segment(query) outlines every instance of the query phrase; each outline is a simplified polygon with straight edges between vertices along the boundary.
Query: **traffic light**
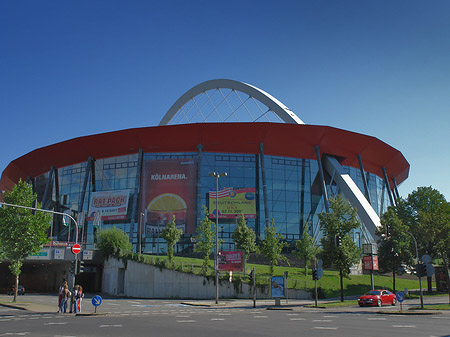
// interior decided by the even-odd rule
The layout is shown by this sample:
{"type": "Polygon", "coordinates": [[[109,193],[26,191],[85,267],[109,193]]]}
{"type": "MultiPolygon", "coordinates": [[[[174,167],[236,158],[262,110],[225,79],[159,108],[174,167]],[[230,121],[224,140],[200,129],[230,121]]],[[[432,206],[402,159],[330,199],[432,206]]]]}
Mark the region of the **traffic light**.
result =
{"type": "Polygon", "coordinates": [[[422,277],[426,276],[426,268],[424,264],[417,264],[416,267],[416,276],[418,277],[422,277]]]}
{"type": "Polygon", "coordinates": [[[312,273],[313,279],[314,280],[318,280],[318,276],[317,269],[313,269],[312,273]]]}
{"type": "Polygon", "coordinates": [[[77,264],[76,273],[76,275],[78,275],[84,271],[84,262],[83,260],[79,260],[77,264]]]}
{"type": "Polygon", "coordinates": [[[249,279],[251,284],[254,284],[255,279],[254,270],[252,270],[249,274],[249,279]]]}
{"type": "Polygon", "coordinates": [[[340,235],[336,235],[335,238],[335,246],[338,247],[341,245],[341,237],[340,235]]]}
{"type": "Polygon", "coordinates": [[[69,268],[69,272],[72,274],[75,274],[76,270],[76,261],[71,261],[69,268]]]}

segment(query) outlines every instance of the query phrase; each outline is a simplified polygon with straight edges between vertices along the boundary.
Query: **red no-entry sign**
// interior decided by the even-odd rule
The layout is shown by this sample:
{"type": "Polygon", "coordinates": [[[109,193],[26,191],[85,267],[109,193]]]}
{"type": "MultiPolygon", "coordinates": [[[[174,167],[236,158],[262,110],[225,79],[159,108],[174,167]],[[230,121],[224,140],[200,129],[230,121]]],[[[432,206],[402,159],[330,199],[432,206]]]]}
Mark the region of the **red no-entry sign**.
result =
{"type": "Polygon", "coordinates": [[[72,247],[72,251],[75,255],[76,254],[80,253],[81,250],[81,246],[78,244],[74,244],[72,247]]]}

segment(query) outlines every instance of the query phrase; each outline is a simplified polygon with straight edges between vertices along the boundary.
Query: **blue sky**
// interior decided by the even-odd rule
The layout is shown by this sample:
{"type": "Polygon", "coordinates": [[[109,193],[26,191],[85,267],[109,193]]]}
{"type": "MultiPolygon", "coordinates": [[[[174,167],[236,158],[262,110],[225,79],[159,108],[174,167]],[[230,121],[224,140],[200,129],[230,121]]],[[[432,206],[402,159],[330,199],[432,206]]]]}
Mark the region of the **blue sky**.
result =
{"type": "Polygon", "coordinates": [[[433,186],[450,199],[450,154],[450,0],[421,1],[411,0],[344,1],[298,0],[163,1],[69,0],[0,0],[0,90],[1,142],[0,171],[4,170],[11,161],[37,148],[80,136],[129,128],[157,125],[162,117],[179,96],[198,83],[215,78],[228,78],[252,84],[270,93],[290,108],[307,124],[328,125],[377,137],[402,152],[411,165],[410,176],[400,187],[400,194],[405,197],[419,186],[433,186]]]}

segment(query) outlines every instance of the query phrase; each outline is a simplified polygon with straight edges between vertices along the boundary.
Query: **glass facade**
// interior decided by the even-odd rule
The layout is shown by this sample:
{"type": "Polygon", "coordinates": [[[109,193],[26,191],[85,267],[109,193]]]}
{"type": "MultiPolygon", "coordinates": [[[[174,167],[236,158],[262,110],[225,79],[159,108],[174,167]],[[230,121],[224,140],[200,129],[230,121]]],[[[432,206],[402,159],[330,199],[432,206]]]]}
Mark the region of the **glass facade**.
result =
{"type": "MultiPolygon", "coordinates": [[[[218,178],[219,190],[226,187],[255,189],[255,216],[247,219],[248,226],[254,229],[259,239],[263,239],[265,224],[274,220],[277,230],[293,247],[303,231],[304,226],[308,225],[311,234],[320,240],[320,227],[317,214],[325,211],[320,185],[319,168],[316,160],[271,156],[254,154],[193,152],[189,153],[143,153],[89,161],[65,167],[43,174],[34,180],[35,190],[43,207],[57,211],[69,211],[75,216],[84,211],[86,215],[83,228],[79,230],[79,240],[91,246],[95,243],[98,230],[115,226],[127,232],[136,252],[142,235],[141,248],[146,253],[165,253],[166,247],[158,232],[165,226],[158,221],[158,230],[146,231],[143,225],[148,217],[147,210],[141,206],[143,178],[142,170],[143,164],[156,165],[159,161],[163,167],[165,161],[195,162],[196,168],[195,200],[187,200],[188,204],[193,204],[195,227],[205,215],[202,206],[208,206],[210,190],[216,187],[216,179],[210,176],[210,172],[226,172],[227,176],[218,178]],[[129,197],[125,216],[120,219],[103,219],[97,228],[88,212],[93,192],[125,191],[129,197]]],[[[379,216],[386,211],[388,204],[388,197],[383,179],[373,174],[367,173],[367,180],[372,206],[379,216]]],[[[237,222],[236,218],[219,219],[220,237],[223,241],[223,250],[231,250],[235,248],[231,237],[237,222]]],[[[73,227],[65,227],[60,219],[55,216],[51,235],[58,241],[73,240],[73,227]]],[[[176,248],[176,252],[192,253],[194,229],[193,233],[185,233],[176,248]]],[[[343,167],[363,193],[364,189],[360,170],[352,167],[343,167]]],[[[325,177],[329,196],[340,193],[339,187],[334,183],[331,177],[325,177]]],[[[355,230],[350,233],[353,239],[359,246],[362,242],[362,234],[360,230],[355,230]]]]}

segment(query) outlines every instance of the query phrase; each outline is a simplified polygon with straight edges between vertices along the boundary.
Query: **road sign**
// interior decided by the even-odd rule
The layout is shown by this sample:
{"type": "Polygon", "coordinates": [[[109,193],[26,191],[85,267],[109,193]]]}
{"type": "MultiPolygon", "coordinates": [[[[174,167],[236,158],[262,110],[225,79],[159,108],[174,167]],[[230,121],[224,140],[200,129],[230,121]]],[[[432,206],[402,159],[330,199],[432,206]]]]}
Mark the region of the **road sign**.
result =
{"type": "Polygon", "coordinates": [[[434,275],[435,271],[435,270],[434,266],[430,263],[426,264],[426,276],[428,277],[432,277],[434,275]]]}
{"type": "Polygon", "coordinates": [[[318,267],[317,270],[317,279],[319,279],[323,277],[323,269],[322,267],[318,267]]]}
{"type": "Polygon", "coordinates": [[[422,261],[426,264],[430,263],[431,261],[431,257],[428,255],[426,254],[422,256],[422,261]]]}
{"type": "Polygon", "coordinates": [[[80,253],[81,250],[81,246],[78,244],[74,244],[72,247],[72,251],[75,255],[76,254],[80,253]]]}
{"type": "Polygon", "coordinates": [[[404,297],[405,298],[403,293],[402,292],[398,292],[396,293],[396,297],[398,301],[399,303],[400,301],[400,303],[404,301],[404,297]]]}
{"type": "Polygon", "coordinates": [[[97,307],[101,305],[102,301],[102,300],[101,296],[97,295],[93,297],[91,302],[94,307],[97,307]]]}

